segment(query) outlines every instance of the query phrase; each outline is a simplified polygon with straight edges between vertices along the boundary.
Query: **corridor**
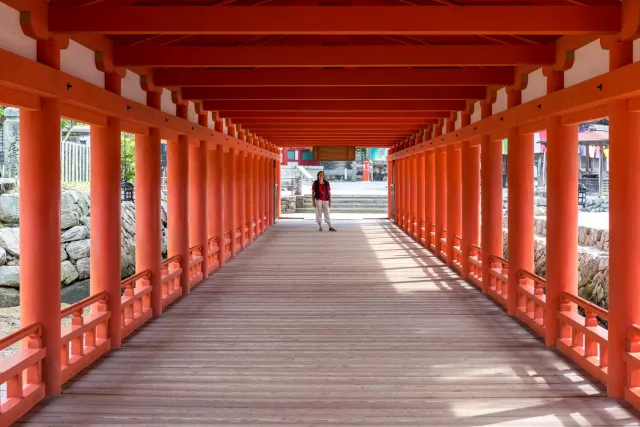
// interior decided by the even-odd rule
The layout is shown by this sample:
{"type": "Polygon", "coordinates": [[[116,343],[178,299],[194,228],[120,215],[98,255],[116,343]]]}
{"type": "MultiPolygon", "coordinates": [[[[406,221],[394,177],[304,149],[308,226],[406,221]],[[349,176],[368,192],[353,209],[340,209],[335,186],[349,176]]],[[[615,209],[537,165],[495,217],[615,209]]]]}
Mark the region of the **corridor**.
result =
{"type": "Polygon", "coordinates": [[[61,396],[46,399],[16,424],[28,426],[259,426],[272,425],[301,426],[622,426],[639,425],[633,411],[606,396],[603,387],[554,351],[548,350],[536,337],[388,221],[337,221],[338,233],[319,233],[312,221],[282,220],[224,267],[194,288],[193,294],[168,307],[164,315],[149,322],[123,342],[122,349],[111,352],[65,385],[61,396]]]}

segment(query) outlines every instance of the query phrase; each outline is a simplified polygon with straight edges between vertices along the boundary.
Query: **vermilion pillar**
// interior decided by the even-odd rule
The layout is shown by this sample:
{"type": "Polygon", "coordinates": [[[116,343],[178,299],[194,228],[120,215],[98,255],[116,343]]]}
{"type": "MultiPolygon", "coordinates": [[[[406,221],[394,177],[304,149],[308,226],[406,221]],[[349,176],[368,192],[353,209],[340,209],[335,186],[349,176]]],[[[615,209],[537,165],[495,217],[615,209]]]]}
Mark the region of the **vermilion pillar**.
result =
{"type": "Polygon", "coordinates": [[[446,205],[447,198],[446,177],[446,160],[447,154],[445,148],[439,148],[435,150],[435,249],[436,255],[440,256],[441,250],[445,248],[441,248],[440,236],[443,230],[447,228],[446,205]]]}
{"type": "MultiPolygon", "coordinates": [[[[269,187],[268,172],[267,161],[265,157],[261,157],[260,159],[262,171],[261,177],[262,175],[261,185],[262,189],[261,196],[261,218],[263,222],[263,231],[269,228],[268,218],[267,213],[268,208],[268,204],[267,200],[269,187]]],[[[263,142],[263,149],[265,145],[263,142]]]]}
{"type": "Polygon", "coordinates": [[[461,177],[461,150],[453,145],[448,145],[446,157],[447,165],[447,187],[446,191],[447,203],[447,246],[446,250],[447,258],[447,262],[450,267],[453,263],[453,247],[455,236],[461,235],[461,198],[462,194],[461,177]]]}
{"type": "MultiPolygon", "coordinates": [[[[260,165],[260,158],[257,154],[252,160],[254,168],[254,189],[252,209],[253,214],[253,218],[256,226],[255,230],[256,238],[262,233],[262,225],[260,221],[260,194],[262,190],[260,184],[260,176],[261,172],[260,165]]],[[[259,146],[259,141],[256,137],[254,140],[256,145],[259,146]]]]}
{"type": "Polygon", "coordinates": [[[281,215],[281,163],[279,160],[276,164],[276,183],[275,181],[276,187],[275,189],[276,193],[276,201],[277,205],[276,207],[277,219],[280,219],[281,215]]]}
{"type": "Polygon", "coordinates": [[[236,159],[237,155],[235,149],[231,148],[228,153],[225,153],[225,193],[224,200],[226,211],[225,210],[226,230],[230,232],[231,244],[231,254],[235,255],[239,248],[236,247],[235,231],[235,227],[237,223],[236,208],[236,159]]]}
{"type": "Polygon", "coordinates": [[[425,219],[425,154],[421,153],[417,155],[417,196],[417,237],[418,242],[421,243],[423,237],[426,242],[426,233],[428,230],[425,223],[425,230],[423,235],[422,226],[425,219]]]}
{"type": "MultiPolygon", "coordinates": [[[[91,125],[91,198],[92,208],[90,220],[93,237],[90,241],[91,248],[90,267],[91,274],[90,291],[92,295],[104,291],[108,293],[108,309],[113,313],[120,313],[121,281],[121,190],[120,186],[121,174],[121,124],[119,118],[107,118],[106,126],[91,125]]],[[[121,348],[121,316],[112,315],[109,322],[109,336],[112,348],[121,348]]],[[[120,95],[121,79],[117,74],[105,73],[105,89],[120,95]]]]}
{"type": "MultiPolygon", "coordinates": [[[[534,255],[533,190],[534,186],[533,179],[534,153],[533,134],[520,135],[518,127],[512,127],[508,133],[508,249],[509,253],[508,272],[508,295],[507,310],[509,315],[515,315],[517,304],[517,288],[519,283],[518,272],[522,269],[533,273],[534,263],[534,255]]],[[[521,90],[509,90],[508,97],[508,107],[512,108],[521,104],[521,90]]]]}
{"type": "Polygon", "coordinates": [[[149,270],[151,274],[151,305],[154,316],[159,316],[162,312],[161,280],[160,275],[161,253],[160,198],[161,175],[160,168],[160,130],[156,128],[149,128],[149,135],[137,135],[135,147],[136,166],[135,187],[136,195],[135,199],[136,211],[136,268],[138,272],[149,270]]]}
{"type": "MultiPolygon", "coordinates": [[[[558,311],[560,307],[561,291],[569,291],[577,296],[578,286],[578,198],[577,192],[578,184],[578,130],[577,125],[562,126],[560,116],[552,116],[547,119],[547,221],[546,226],[547,276],[545,322],[545,341],[547,345],[555,345],[558,337],[558,311]]],[[[549,72],[547,76],[547,92],[550,93],[564,88],[564,72],[549,72]]]]}
{"type": "Polygon", "coordinates": [[[215,218],[215,234],[218,239],[219,251],[219,262],[222,267],[226,262],[226,257],[224,251],[225,242],[224,241],[224,236],[228,219],[227,203],[225,203],[225,186],[227,165],[225,163],[225,155],[223,145],[217,145],[213,154],[215,163],[215,167],[213,173],[214,183],[213,188],[216,213],[215,218]]]}
{"type": "MultiPolygon", "coordinates": [[[[253,203],[254,179],[253,154],[248,154],[245,160],[246,191],[245,214],[245,218],[248,224],[249,232],[248,241],[249,243],[253,242],[254,235],[252,226],[253,222],[253,211],[252,207],[253,203]]],[[[249,137],[247,142],[251,143],[253,138],[249,137]]]]}
{"type": "MultiPolygon", "coordinates": [[[[212,186],[210,193],[212,196],[211,204],[215,212],[213,216],[213,231],[218,240],[219,254],[219,259],[220,267],[226,263],[224,251],[224,236],[226,220],[225,217],[226,213],[224,200],[225,186],[225,162],[224,149],[222,145],[212,146],[209,154],[210,160],[213,164],[213,168],[208,170],[213,180],[210,185],[212,186]]],[[[216,120],[215,125],[215,131],[223,133],[224,129],[224,122],[221,120],[216,120]]]]}
{"type": "MultiPolygon", "coordinates": [[[[189,142],[186,135],[180,135],[177,140],[169,140],[167,144],[167,193],[168,256],[180,255],[182,268],[187,272],[189,261],[189,161],[189,142]]],[[[182,294],[189,294],[190,285],[190,279],[188,274],[182,274],[181,279],[182,294]]],[[[186,118],[188,113],[186,105],[176,105],[176,112],[179,117],[186,118]]]]}
{"type": "Polygon", "coordinates": [[[435,150],[430,150],[425,153],[425,234],[426,232],[425,241],[425,245],[429,248],[429,243],[431,226],[435,224],[435,150]]]}
{"type": "MultiPolygon", "coordinates": [[[[610,253],[609,306],[609,340],[608,395],[615,398],[623,398],[627,372],[624,357],[627,346],[627,333],[630,325],[640,323],[640,280],[640,264],[637,257],[640,252],[640,224],[636,214],[640,209],[640,169],[638,165],[640,158],[640,113],[630,111],[628,100],[615,100],[609,105],[610,145],[610,238],[609,249],[610,253]]],[[[610,66],[612,70],[633,63],[632,42],[615,42],[610,48],[610,66]]]]}
{"type": "MultiPolygon", "coordinates": [[[[20,236],[20,325],[25,327],[37,322],[42,325],[42,339],[46,352],[46,357],[42,362],[42,378],[48,394],[59,394],[61,390],[61,374],[60,340],[61,334],[60,311],[60,283],[61,267],[59,255],[61,243],[60,230],[61,183],[60,148],[60,103],[58,99],[42,97],[40,111],[22,109],[20,113],[20,236]]],[[[59,70],[60,62],[59,48],[56,43],[37,41],[37,61],[59,70]]]]}
{"type": "Polygon", "coordinates": [[[396,161],[397,166],[396,181],[396,225],[403,229],[404,227],[404,183],[403,179],[404,171],[404,160],[401,158],[396,161]]]}
{"type": "Polygon", "coordinates": [[[237,204],[238,220],[241,232],[241,248],[245,248],[248,243],[246,236],[245,230],[246,218],[246,152],[240,152],[237,159],[238,163],[237,192],[238,190],[237,204]]]}
{"type": "MultiPolygon", "coordinates": [[[[418,180],[417,176],[418,172],[417,155],[415,154],[409,158],[410,162],[411,173],[410,180],[411,187],[410,202],[410,213],[411,236],[414,237],[419,231],[420,224],[418,220],[417,210],[418,202],[418,193],[417,188],[418,180]]],[[[414,145],[416,140],[414,138],[414,145]]]]}
{"type": "Polygon", "coordinates": [[[282,165],[288,165],[288,148],[282,148],[282,165]]]}
{"type": "MultiPolygon", "coordinates": [[[[490,259],[491,255],[503,256],[502,211],[502,146],[501,141],[492,141],[489,135],[484,135],[480,137],[481,151],[481,229],[482,257],[483,272],[482,281],[482,293],[488,293],[490,278],[490,259]]],[[[492,116],[492,108],[490,103],[482,101],[481,106],[481,118],[486,118],[492,116]]]]}
{"type": "Polygon", "coordinates": [[[275,202],[276,174],[276,161],[269,157],[268,162],[270,178],[270,186],[268,195],[269,201],[269,222],[272,226],[275,222],[275,202]]]}
{"type": "MultiPolygon", "coordinates": [[[[411,166],[411,156],[405,158],[405,172],[404,177],[405,191],[404,195],[405,217],[405,232],[411,235],[412,229],[412,223],[413,221],[411,207],[411,201],[413,189],[411,185],[411,175],[412,171],[411,166]]],[[[410,147],[410,141],[409,144],[410,147]]]]}
{"type": "MultiPolygon", "coordinates": [[[[394,192],[398,190],[395,186],[393,165],[394,161],[389,159],[387,162],[387,178],[388,208],[388,216],[389,220],[393,221],[394,219],[393,205],[395,201],[391,199],[395,196],[394,192]],[[394,189],[392,193],[392,188],[394,189]]],[[[393,148],[389,149],[389,155],[394,154],[393,148]]]]}
{"type": "MultiPolygon", "coordinates": [[[[462,163],[462,240],[461,248],[462,254],[462,275],[465,279],[468,275],[469,265],[468,258],[470,245],[479,245],[480,210],[480,148],[477,139],[472,146],[471,141],[467,140],[462,143],[461,157],[462,163]]],[[[470,113],[463,113],[461,125],[464,127],[470,124],[470,113]]]]}
{"type": "Polygon", "coordinates": [[[216,174],[216,154],[217,152],[212,145],[207,145],[207,182],[206,186],[207,196],[207,232],[208,238],[217,237],[219,240],[221,237],[218,233],[216,227],[217,218],[220,214],[219,210],[221,206],[218,204],[216,188],[217,183],[216,174]]]}
{"type": "MultiPolygon", "coordinates": [[[[203,251],[202,256],[206,258],[207,248],[207,225],[206,218],[207,196],[206,188],[207,168],[207,145],[206,141],[199,141],[199,145],[189,145],[189,246],[201,245],[203,251]]],[[[201,114],[197,117],[201,126],[208,127],[208,116],[201,114]]]]}

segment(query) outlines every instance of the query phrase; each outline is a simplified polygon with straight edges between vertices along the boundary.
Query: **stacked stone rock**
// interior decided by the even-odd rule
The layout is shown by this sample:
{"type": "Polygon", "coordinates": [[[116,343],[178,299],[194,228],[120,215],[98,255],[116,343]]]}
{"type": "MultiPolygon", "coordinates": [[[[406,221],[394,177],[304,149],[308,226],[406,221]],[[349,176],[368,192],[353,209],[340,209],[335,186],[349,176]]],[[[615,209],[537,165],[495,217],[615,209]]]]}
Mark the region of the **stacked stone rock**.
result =
{"type": "MultiPolygon", "coordinates": [[[[74,190],[63,190],[61,196],[61,249],[60,253],[61,269],[61,276],[60,280],[63,296],[67,293],[74,293],[77,287],[79,294],[86,294],[89,288],[90,270],[90,199],[88,194],[74,190]]],[[[19,269],[20,259],[19,192],[0,194],[0,307],[19,306],[19,288],[20,284],[19,269]]],[[[121,210],[122,223],[121,232],[122,240],[121,277],[125,278],[135,274],[135,202],[123,202],[121,210]]],[[[161,210],[162,237],[162,257],[167,258],[167,235],[166,230],[167,220],[166,207],[164,203],[161,210]]]]}
{"type": "MultiPolygon", "coordinates": [[[[578,262],[578,272],[579,276],[578,291],[579,296],[603,308],[608,309],[609,269],[609,231],[605,230],[580,226],[578,230],[578,242],[579,247],[578,262]]],[[[534,244],[534,263],[535,269],[534,273],[544,278],[546,277],[546,218],[537,216],[534,220],[535,239],[534,244]]],[[[508,260],[508,247],[507,216],[505,211],[503,215],[503,245],[504,257],[508,260]]]]}

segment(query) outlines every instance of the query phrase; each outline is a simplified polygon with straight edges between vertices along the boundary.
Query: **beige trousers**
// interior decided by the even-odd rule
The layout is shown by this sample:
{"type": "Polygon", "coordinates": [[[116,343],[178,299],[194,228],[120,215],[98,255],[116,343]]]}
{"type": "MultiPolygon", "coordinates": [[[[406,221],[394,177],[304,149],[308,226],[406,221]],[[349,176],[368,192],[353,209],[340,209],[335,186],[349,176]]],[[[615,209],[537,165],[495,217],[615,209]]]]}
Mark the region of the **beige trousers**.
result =
{"type": "Polygon", "coordinates": [[[316,217],[316,221],[321,228],[322,222],[322,216],[324,213],[324,218],[326,223],[332,228],[330,217],[329,206],[329,201],[316,200],[316,205],[315,209],[316,217]]]}

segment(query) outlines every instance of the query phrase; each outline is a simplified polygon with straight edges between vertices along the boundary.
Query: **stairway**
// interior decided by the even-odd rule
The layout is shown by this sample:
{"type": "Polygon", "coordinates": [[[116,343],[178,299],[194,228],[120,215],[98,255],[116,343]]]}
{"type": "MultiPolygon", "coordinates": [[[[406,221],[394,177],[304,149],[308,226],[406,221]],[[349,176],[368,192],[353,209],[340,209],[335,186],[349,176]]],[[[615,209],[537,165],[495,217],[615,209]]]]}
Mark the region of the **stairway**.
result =
{"type": "MultiPolygon", "coordinates": [[[[374,213],[378,214],[387,213],[387,195],[369,195],[365,196],[351,195],[332,195],[332,202],[331,213],[374,213]]],[[[304,207],[296,209],[296,213],[314,213],[315,211],[312,205],[311,195],[306,195],[304,201],[304,207]]]]}

